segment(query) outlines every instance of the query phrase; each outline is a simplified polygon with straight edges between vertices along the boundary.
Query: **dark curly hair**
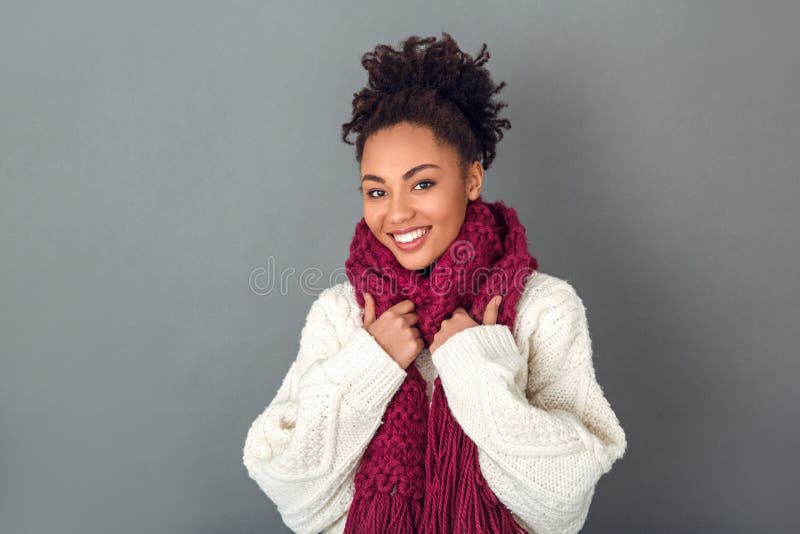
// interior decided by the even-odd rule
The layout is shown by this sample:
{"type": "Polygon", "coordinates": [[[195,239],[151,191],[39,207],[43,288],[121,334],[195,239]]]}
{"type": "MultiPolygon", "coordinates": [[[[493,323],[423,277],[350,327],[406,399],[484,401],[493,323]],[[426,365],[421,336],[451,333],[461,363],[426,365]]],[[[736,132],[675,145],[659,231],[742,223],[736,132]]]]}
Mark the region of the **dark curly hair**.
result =
{"type": "Polygon", "coordinates": [[[378,130],[404,121],[431,128],[436,139],[454,146],[460,157],[464,177],[469,164],[480,158],[484,169],[488,169],[496,154],[496,146],[503,136],[503,128],[510,129],[511,125],[508,119],[498,117],[498,112],[508,105],[493,98],[506,84],[495,84],[484,65],[490,57],[485,42],[476,58],[461,51],[453,38],[447,32],[442,32],[443,38],[411,36],[402,41],[398,50],[382,43],[362,56],[361,63],[368,72],[368,85],[354,94],[352,120],[342,125],[342,138],[345,143],[356,145],[356,159],[360,164],[366,139],[378,130]],[[355,143],[347,139],[351,133],[359,134],[355,143]]]}

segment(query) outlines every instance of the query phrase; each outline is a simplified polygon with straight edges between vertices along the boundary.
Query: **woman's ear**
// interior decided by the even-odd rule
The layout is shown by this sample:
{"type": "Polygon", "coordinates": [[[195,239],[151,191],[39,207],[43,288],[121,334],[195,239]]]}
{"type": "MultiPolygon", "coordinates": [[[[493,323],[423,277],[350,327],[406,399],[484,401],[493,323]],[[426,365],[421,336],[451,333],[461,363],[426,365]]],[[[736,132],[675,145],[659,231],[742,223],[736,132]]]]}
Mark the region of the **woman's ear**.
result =
{"type": "Polygon", "coordinates": [[[466,188],[467,186],[467,195],[469,200],[475,200],[481,195],[483,172],[483,166],[479,160],[475,160],[470,167],[468,171],[466,188]]]}

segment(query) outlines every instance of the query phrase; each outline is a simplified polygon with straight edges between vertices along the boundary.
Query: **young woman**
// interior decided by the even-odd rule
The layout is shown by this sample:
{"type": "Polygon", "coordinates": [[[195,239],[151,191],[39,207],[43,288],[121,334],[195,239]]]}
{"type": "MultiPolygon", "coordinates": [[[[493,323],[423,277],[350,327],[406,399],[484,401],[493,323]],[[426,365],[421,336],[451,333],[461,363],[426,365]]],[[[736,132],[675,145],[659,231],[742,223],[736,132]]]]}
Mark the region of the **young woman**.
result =
{"type": "Polygon", "coordinates": [[[535,532],[540,534],[577,532],[585,522],[597,481],[627,449],[626,436],[595,377],[585,307],[569,282],[538,270],[538,261],[528,253],[526,232],[512,207],[481,199],[483,174],[495,158],[495,147],[510,122],[497,116],[504,104],[493,99],[506,83],[495,84],[484,66],[489,57],[485,43],[475,59],[462,52],[449,34],[440,39],[411,36],[397,50],[382,44],[361,58],[369,74],[368,85],[354,96],[352,121],[343,125],[343,139],[354,133],[364,213],[355,230],[346,265],[347,280],[323,291],[312,305],[301,333],[299,352],[274,398],[248,430],[242,458],[250,476],[276,505],[286,525],[296,532],[410,533],[535,532]]]}

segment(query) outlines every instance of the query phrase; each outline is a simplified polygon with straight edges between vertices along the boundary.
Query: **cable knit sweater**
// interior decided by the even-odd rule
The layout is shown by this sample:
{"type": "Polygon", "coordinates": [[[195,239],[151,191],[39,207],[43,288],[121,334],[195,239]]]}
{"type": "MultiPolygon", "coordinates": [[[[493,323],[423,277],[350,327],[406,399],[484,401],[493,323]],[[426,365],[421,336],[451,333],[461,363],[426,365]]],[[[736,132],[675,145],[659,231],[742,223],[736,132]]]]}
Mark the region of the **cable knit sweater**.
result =
{"type": "MultiPolygon", "coordinates": [[[[415,361],[428,385],[427,395],[430,402],[435,376],[440,376],[452,413],[466,434],[477,444],[481,471],[490,487],[524,529],[536,534],[577,533],[585,522],[597,482],[626,451],[626,435],[595,377],[590,337],[583,303],[569,282],[539,271],[530,276],[517,306],[517,318],[513,332],[506,325],[480,325],[462,330],[443,343],[432,355],[425,349],[415,361]]],[[[407,374],[364,328],[352,285],[347,281],[323,290],[312,305],[300,335],[299,352],[272,401],[249,427],[243,450],[243,462],[250,477],[275,504],[285,524],[297,533],[342,533],[354,491],[354,477],[361,456],[382,422],[385,410],[407,374]]]]}

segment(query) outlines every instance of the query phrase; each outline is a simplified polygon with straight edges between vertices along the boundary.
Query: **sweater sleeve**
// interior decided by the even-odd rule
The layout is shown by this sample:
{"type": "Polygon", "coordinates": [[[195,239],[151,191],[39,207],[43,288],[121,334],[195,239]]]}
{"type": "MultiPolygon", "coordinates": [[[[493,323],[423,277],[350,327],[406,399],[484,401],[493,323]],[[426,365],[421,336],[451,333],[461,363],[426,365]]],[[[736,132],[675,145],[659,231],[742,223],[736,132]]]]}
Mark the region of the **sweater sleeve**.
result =
{"type": "Polygon", "coordinates": [[[294,532],[305,533],[320,532],[346,514],[354,494],[354,474],[361,456],[380,425],[387,405],[406,377],[406,371],[391,358],[360,323],[354,328],[343,328],[342,323],[348,315],[347,300],[328,287],[312,305],[300,336],[299,351],[271,402],[253,422],[248,430],[243,450],[243,461],[249,476],[275,504],[285,524],[294,532]]]}
{"type": "Polygon", "coordinates": [[[597,482],[624,453],[627,446],[625,433],[596,380],[592,359],[591,346],[584,305],[570,284],[562,280],[558,287],[525,303],[520,321],[531,326],[531,334],[522,340],[529,348],[519,347],[510,329],[504,325],[478,325],[458,332],[439,347],[431,357],[442,381],[451,411],[465,432],[477,445],[482,474],[498,498],[511,510],[522,526],[538,534],[577,533],[585,522],[597,482]]]}

